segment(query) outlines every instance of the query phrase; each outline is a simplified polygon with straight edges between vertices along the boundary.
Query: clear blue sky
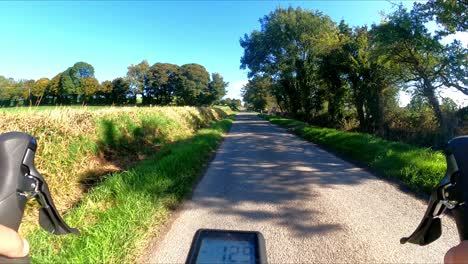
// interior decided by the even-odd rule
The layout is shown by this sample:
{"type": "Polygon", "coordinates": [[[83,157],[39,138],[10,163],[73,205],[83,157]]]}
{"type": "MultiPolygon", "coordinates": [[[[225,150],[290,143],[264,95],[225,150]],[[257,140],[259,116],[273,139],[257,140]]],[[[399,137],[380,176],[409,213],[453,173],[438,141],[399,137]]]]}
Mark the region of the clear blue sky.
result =
{"type": "MultiPolygon", "coordinates": [[[[273,10],[278,6],[299,6],[303,8],[321,10],[337,22],[343,18],[352,26],[377,23],[381,20],[379,12],[383,10],[389,11],[392,5],[387,1],[367,1],[282,1],[232,1],[212,1],[198,2],[192,1],[152,2],[148,1],[136,2],[0,2],[0,31],[2,35],[0,43],[0,75],[17,79],[37,79],[43,77],[51,78],[78,61],[86,61],[95,67],[95,75],[99,81],[109,80],[126,75],[127,65],[140,63],[145,58],[151,64],[158,62],[167,62],[181,65],[187,63],[198,63],[204,65],[209,72],[219,72],[230,84],[228,96],[239,97],[240,86],[247,81],[246,72],[239,69],[240,61],[243,51],[239,44],[240,37],[259,27],[258,19],[273,10]]],[[[411,6],[413,1],[404,1],[405,6],[411,6]]]]}

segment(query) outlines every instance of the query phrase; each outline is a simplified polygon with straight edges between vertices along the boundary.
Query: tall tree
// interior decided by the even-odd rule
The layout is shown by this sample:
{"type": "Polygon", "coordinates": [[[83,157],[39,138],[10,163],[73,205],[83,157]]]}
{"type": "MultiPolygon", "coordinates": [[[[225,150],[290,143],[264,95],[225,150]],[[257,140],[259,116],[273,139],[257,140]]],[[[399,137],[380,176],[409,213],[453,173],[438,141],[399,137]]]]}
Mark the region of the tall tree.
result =
{"type": "Polygon", "coordinates": [[[15,81],[11,78],[7,78],[3,76],[0,76],[0,94],[1,104],[2,106],[7,107],[11,106],[15,91],[15,81]]]}
{"type": "Polygon", "coordinates": [[[241,69],[250,69],[249,78],[258,75],[266,75],[271,76],[276,84],[275,94],[279,104],[284,106],[289,113],[296,114],[300,111],[309,113],[317,103],[313,100],[320,100],[319,93],[319,85],[315,75],[317,64],[318,55],[327,44],[327,39],[335,30],[335,26],[329,17],[317,11],[309,11],[291,7],[287,9],[279,8],[260,20],[261,26],[261,31],[254,30],[250,35],[246,35],[239,41],[244,50],[244,54],[241,60],[241,69]]]}
{"type": "Polygon", "coordinates": [[[458,64],[460,60],[466,60],[466,49],[463,56],[463,48],[459,46],[459,43],[453,43],[449,46],[444,46],[439,42],[439,38],[430,34],[424,23],[424,19],[416,12],[409,12],[404,8],[400,6],[397,10],[388,17],[388,21],[377,26],[373,25],[373,33],[375,36],[375,44],[380,53],[390,61],[399,67],[400,77],[404,81],[415,88],[415,93],[426,97],[434,112],[439,124],[440,130],[443,136],[441,139],[444,143],[451,135],[451,131],[447,131],[447,125],[437,97],[437,90],[449,87],[454,87],[467,94],[466,84],[467,68],[462,64],[458,64]],[[459,78],[465,76],[463,79],[459,78]]]}
{"type": "Polygon", "coordinates": [[[77,103],[80,98],[84,96],[84,84],[83,80],[87,78],[94,78],[94,69],[92,65],[85,62],[77,62],[71,67],[70,67],[61,74],[60,87],[60,93],[58,94],[60,103],[66,103],[64,104],[73,103],[71,104],[77,103]]]}
{"type": "Polygon", "coordinates": [[[100,89],[100,85],[97,79],[92,77],[86,77],[81,80],[81,85],[82,89],[83,99],[82,101],[83,105],[87,103],[91,97],[97,93],[100,89]]]}
{"type": "Polygon", "coordinates": [[[21,86],[22,92],[22,96],[21,96],[24,100],[24,105],[29,104],[27,105],[32,106],[33,102],[33,96],[32,92],[35,82],[34,80],[23,80],[18,84],[21,86]]]}
{"type": "Polygon", "coordinates": [[[61,97],[62,92],[63,94],[62,77],[62,73],[59,73],[51,79],[49,87],[49,93],[51,97],[51,104],[59,103],[60,105],[61,101],[60,99],[61,97]]]}
{"type": "Polygon", "coordinates": [[[269,77],[256,76],[249,81],[242,89],[242,93],[243,99],[247,107],[255,111],[262,111],[267,110],[267,108],[273,107],[275,104],[273,96],[271,95],[272,85],[272,79],[269,77]]]}
{"type": "Polygon", "coordinates": [[[329,120],[328,122],[330,126],[341,127],[344,119],[344,113],[345,101],[348,90],[348,86],[345,77],[349,68],[346,62],[347,54],[345,47],[350,44],[352,31],[343,20],[339,25],[339,30],[335,33],[335,37],[331,38],[326,49],[319,57],[318,67],[317,71],[324,87],[326,87],[324,94],[327,99],[328,105],[328,114],[329,120]]]}
{"type": "Polygon", "coordinates": [[[226,93],[226,88],[228,85],[228,83],[224,81],[223,77],[218,73],[212,73],[212,78],[207,88],[202,94],[202,104],[207,105],[211,105],[219,101],[226,93]]]}
{"type": "Polygon", "coordinates": [[[112,104],[122,105],[123,104],[127,103],[128,99],[127,97],[129,94],[132,95],[130,85],[126,79],[124,78],[117,78],[112,81],[112,90],[110,98],[111,98],[112,104]]]}
{"type": "Polygon", "coordinates": [[[36,106],[39,106],[41,103],[43,97],[49,87],[50,83],[50,80],[47,78],[42,78],[38,80],[35,83],[31,92],[34,96],[38,98],[36,101],[36,106]]]}
{"type": "Polygon", "coordinates": [[[443,36],[457,32],[464,32],[468,31],[468,20],[467,18],[468,2],[464,0],[429,0],[428,2],[422,3],[415,2],[414,7],[414,11],[418,13],[420,16],[430,20],[434,20],[443,27],[443,30],[438,32],[439,35],[443,36]]]}
{"type": "Polygon", "coordinates": [[[175,94],[177,97],[177,103],[180,105],[201,105],[202,103],[200,99],[203,92],[208,86],[209,82],[209,74],[203,66],[198,64],[193,63],[191,64],[186,64],[181,66],[178,71],[175,79],[176,87],[175,94]]]}
{"type": "Polygon", "coordinates": [[[179,69],[178,65],[166,63],[155,63],[149,70],[149,78],[148,85],[145,91],[145,94],[147,103],[154,103],[158,105],[167,105],[172,103],[175,91],[175,81],[176,75],[179,69]]]}
{"type": "MultiPolygon", "coordinates": [[[[131,65],[128,67],[127,78],[128,78],[131,90],[131,94],[135,100],[138,95],[142,95],[140,96],[145,97],[148,96],[143,93],[143,91],[145,91],[148,84],[149,78],[149,68],[150,68],[149,64],[147,60],[143,60],[142,62],[136,65],[131,65]]],[[[143,100],[146,101],[146,99],[143,100]]]]}
{"type": "Polygon", "coordinates": [[[341,30],[341,32],[348,31],[346,34],[350,38],[342,45],[342,75],[346,85],[350,87],[350,91],[353,103],[356,108],[360,131],[375,133],[382,135],[384,126],[384,112],[389,105],[395,100],[396,92],[396,81],[393,75],[392,68],[390,63],[385,64],[375,51],[370,42],[371,37],[366,26],[355,28],[352,32],[347,30],[341,30]]]}
{"type": "Polygon", "coordinates": [[[113,83],[110,81],[107,80],[101,83],[99,91],[97,92],[98,100],[105,104],[112,104],[111,98],[111,94],[113,90],[113,83]]]}

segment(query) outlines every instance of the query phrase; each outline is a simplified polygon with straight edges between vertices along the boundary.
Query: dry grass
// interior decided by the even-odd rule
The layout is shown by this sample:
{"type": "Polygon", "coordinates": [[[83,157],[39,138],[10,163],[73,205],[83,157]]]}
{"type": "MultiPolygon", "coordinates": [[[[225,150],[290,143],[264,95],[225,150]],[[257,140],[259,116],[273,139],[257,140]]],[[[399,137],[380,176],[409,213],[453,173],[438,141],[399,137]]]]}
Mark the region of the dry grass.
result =
{"type": "MultiPolygon", "coordinates": [[[[144,159],[166,144],[192,136],[200,128],[205,127],[213,122],[226,116],[227,109],[198,108],[194,107],[147,107],[143,108],[129,107],[110,107],[97,110],[62,108],[38,111],[26,111],[0,112],[0,133],[11,131],[23,131],[36,137],[39,143],[36,158],[36,166],[46,179],[58,209],[62,212],[66,211],[78,203],[85,192],[101,181],[101,177],[113,172],[121,171],[136,161],[144,159]]],[[[37,215],[31,209],[26,212],[22,233],[27,233],[37,222],[37,215]]]]}

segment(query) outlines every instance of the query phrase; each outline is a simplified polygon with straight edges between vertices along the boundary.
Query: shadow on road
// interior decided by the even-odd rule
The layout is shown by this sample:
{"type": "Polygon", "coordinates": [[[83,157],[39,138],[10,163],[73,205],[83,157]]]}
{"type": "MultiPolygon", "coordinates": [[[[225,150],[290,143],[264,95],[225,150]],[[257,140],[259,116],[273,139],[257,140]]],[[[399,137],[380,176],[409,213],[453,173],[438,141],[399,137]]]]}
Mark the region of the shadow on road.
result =
{"type": "Polygon", "coordinates": [[[238,117],[229,135],[193,196],[193,206],[207,208],[215,214],[224,215],[237,215],[247,220],[260,222],[265,221],[273,222],[278,225],[287,226],[297,236],[303,237],[314,236],[341,229],[340,224],[320,224],[321,213],[305,205],[314,201],[319,194],[315,188],[335,188],[340,185],[354,185],[370,179],[369,175],[345,162],[330,162],[330,154],[301,140],[287,132],[260,119],[251,114],[241,113],[238,117]]]}

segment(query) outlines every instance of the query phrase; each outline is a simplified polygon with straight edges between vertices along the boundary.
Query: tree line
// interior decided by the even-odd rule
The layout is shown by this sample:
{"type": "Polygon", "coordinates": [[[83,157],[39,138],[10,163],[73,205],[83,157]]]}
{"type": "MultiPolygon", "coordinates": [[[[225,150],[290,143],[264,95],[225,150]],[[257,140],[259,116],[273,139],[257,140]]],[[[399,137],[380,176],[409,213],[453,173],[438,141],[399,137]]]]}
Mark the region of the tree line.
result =
{"type": "Polygon", "coordinates": [[[430,123],[436,130],[427,142],[438,144],[453,136],[461,121],[456,104],[449,98],[440,99],[438,93],[445,89],[456,89],[468,96],[467,61],[467,49],[457,39],[449,44],[442,44],[442,38],[458,31],[466,31],[468,27],[466,18],[467,2],[459,0],[432,0],[426,3],[415,3],[411,11],[400,5],[379,24],[351,28],[344,20],[337,23],[321,12],[292,8],[279,8],[260,19],[261,29],[245,35],[239,42],[245,52],[241,59],[241,68],[249,70],[249,82],[243,89],[243,99],[248,107],[260,111],[276,106],[284,113],[314,124],[344,129],[355,127],[360,131],[391,138],[395,137],[405,139],[405,131],[396,134],[396,127],[402,126],[401,121],[416,122],[415,129],[424,121],[430,123]],[[400,90],[412,92],[412,104],[405,110],[398,107],[398,94],[400,90]],[[411,115],[403,111],[427,111],[431,113],[422,116],[426,120],[403,118],[411,115]],[[440,29],[432,33],[426,25],[431,21],[435,21],[440,29]]]}
{"type": "Polygon", "coordinates": [[[226,88],[228,84],[219,73],[209,74],[204,66],[195,63],[179,66],[174,64],[164,63],[156,63],[152,66],[145,60],[138,64],[129,66],[127,76],[117,78],[111,81],[104,81],[100,83],[94,76],[94,66],[85,62],[78,62],[51,79],[43,78],[36,80],[22,80],[18,81],[0,76],[0,107],[5,107],[27,105],[70,105],[74,104],[109,105],[126,105],[131,104],[154,105],[185,105],[198,106],[211,105],[218,102],[226,93],[226,88]]]}

